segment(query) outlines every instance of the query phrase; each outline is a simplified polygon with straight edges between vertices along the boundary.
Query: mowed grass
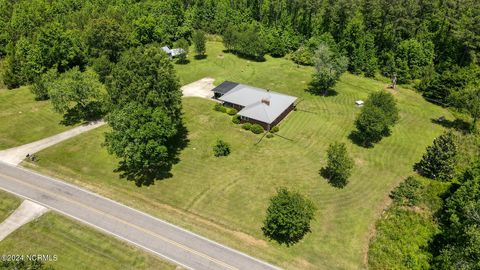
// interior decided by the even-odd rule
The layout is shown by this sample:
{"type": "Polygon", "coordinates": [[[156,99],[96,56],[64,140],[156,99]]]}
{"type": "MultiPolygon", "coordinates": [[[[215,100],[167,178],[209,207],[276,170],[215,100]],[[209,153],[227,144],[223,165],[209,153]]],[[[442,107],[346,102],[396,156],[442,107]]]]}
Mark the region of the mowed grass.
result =
{"type": "Polygon", "coordinates": [[[51,105],[50,101],[35,101],[34,96],[30,91],[29,87],[21,87],[21,88],[10,90],[4,89],[0,89],[0,150],[9,148],[32,142],[46,137],[51,136],[71,128],[59,123],[62,119],[61,115],[54,112],[51,105]]]}
{"type": "Polygon", "coordinates": [[[2,191],[0,191],[0,223],[4,221],[20,204],[21,200],[14,196],[2,191]]]}
{"type": "Polygon", "coordinates": [[[311,76],[312,68],[297,66],[288,60],[268,57],[265,62],[253,62],[223,53],[221,43],[207,43],[208,58],[204,60],[192,60],[189,64],[176,66],[183,85],[206,76],[217,78],[217,84],[226,79],[249,84],[297,96],[301,101],[298,106],[299,110],[293,112],[281,123],[279,135],[283,137],[265,138],[258,144],[260,137],[235,126],[229,116],[212,110],[213,102],[196,98],[184,98],[185,123],[189,131],[189,145],[181,152],[180,162],[172,168],[173,178],[158,181],[150,187],[137,188],[133,183],[122,180],[113,172],[118,162],[101,147],[107,127],[100,128],[40,152],[38,163],[26,165],[86,187],[89,189],[185,227],[206,236],[288,269],[357,269],[366,267],[366,253],[375,222],[388,200],[388,193],[411,172],[412,164],[420,158],[426,147],[443,131],[442,127],[432,123],[431,119],[443,115],[452,117],[447,111],[424,101],[420,95],[410,90],[402,89],[395,95],[400,111],[400,121],[393,129],[392,135],[384,139],[373,148],[366,149],[353,144],[347,137],[354,128],[354,119],[360,110],[353,105],[356,99],[365,99],[369,93],[383,89],[384,83],[356,76],[345,74],[335,88],[338,94],[330,97],[313,96],[304,91],[311,76]],[[311,198],[318,208],[310,233],[299,243],[291,247],[281,246],[264,238],[261,229],[269,199],[281,185],[297,190],[311,198]],[[348,186],[344,189],[333,188],[319,174],[320,168],[326,164],[325,158],[328,145],[335,141],[345,142],[356,165],[348,186]],[[214,158],[211,147],[219,137],[232,145],[232,154],[224,158],[214,158]]]}
{"type": "Polygon", "coordinates": [[[155,256],[128,245],[112,237],[105,235],[75,221],[51,212],[49,212],[37,219],[21,227],[6,238],[0,242],[0,254],[15,254],[28,255],[39,254],[44,255],[57,256],[57,261],[46,262],[47,265],[51,265],[56,269],[69,269],[73,270],[82,269],[109,269],[113,270],[120,269],[175,269],[174,265],[163,261],[155,256]]]}

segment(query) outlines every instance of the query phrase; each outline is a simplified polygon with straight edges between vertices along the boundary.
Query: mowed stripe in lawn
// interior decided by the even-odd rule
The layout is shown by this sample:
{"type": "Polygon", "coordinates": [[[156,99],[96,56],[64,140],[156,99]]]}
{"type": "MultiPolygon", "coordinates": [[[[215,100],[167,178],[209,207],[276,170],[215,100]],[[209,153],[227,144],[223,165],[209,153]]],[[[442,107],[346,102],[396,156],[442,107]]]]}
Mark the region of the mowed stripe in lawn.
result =
{"type": "Polygon", "coordinates": [[[229,116],[212,110],[213,102],[192,98],[184,99],[185,120],[189,133],[190,144],[181,152],[180,162],[172,168],[173,178],[157,181],[152,187],[138,188],[112,173],[117,163],[100,145],[106,128],[85,134],[39,153],[38,169],[64,177],[102,194],[143,210],[221,242],[289,269],[356,269],[364,267],[364,247],[368,244],[369,229],[378,215],[390,190],[411,172],[411,166],[421,155],[425,148],[443,128],[430,122],[431,117],[449,112],[424,101],[416,92],[405,90],[396,95],[402,115],[400,122],[394,127],[392,136],[385,138],[373,148],[367,149],[353,144],[347,137],[354,128],[354,120],[360,109],[353,104],[356,99],[365,99],[369,93],[383,89],[383,83],[347,74],[336,87],[338,95],[326,97],[313,96],[304,91],[311,69],[290,67],[287,60],[268,58],[266,62],[248,62],[226,53],[222,61],[216,57],[221,48],[210,47],[208,59],[200,61],[192,59],[190,64],[181,67],[180,76],[184,82],[207,76],[229,79],[295,95],[301,98],[298,111],[291,113],[280,126],[279,134],[292,140],[277,137],[264,139],[256,146],[259,137],[232,124],[229,116]],[[318,208],[311,232],[299,243],[291,247],[280,246],[262,237],[261,227],[269,199],[280,185],[303,192],[314,201],[318,208]],[[326,148],[334,141],[344,142],[357,165],[346,189],[334,189],[317,173],[325,164],[326,148]],[[213,158],[212,146],[219,137],[232,144],[232,154],[225,158],[213,158]],[[225,68],[212,62],[224,61],[225,68]]]}

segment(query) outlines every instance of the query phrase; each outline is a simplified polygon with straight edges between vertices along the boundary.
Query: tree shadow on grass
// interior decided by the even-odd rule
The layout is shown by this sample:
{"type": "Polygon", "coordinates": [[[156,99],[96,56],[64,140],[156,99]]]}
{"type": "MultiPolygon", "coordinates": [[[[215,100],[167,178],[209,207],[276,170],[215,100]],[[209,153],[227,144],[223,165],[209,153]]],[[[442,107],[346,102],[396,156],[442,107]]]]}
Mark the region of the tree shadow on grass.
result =
{"type": "Polygon", "coordinates": [[[324,90],[320,90],[310,83],[306,89],[304,90],[307,92],[313,95],[327,97],[333,96],[337,96],[338,94],[338,92],[332,89],[324,90]]]}
{"type": "Polygon", "coordinates": [[[196,60],[203,60],[208,58],[208,56],[206,55],[195,55],[194,58],[196,60]]]}
{"type": "Polygon", "coordinates": [[[186,65],[190,63],[190,60],[189,59],[181,60],[183,59],[179,59],[174,62],[177,64],[182,65],[186,65]]]}
{"type": "Polygon", "coordinates": [[[319,174],[324,178],[325,178],[328,183],[332,186],[339,189],[344,189],[342,188],[346,187],[347,183],[343,182],[341,182],[333,181],[332,173],[329,168],[325,167],[324,167],[319,170],[319,174]]]}
{"type": "Polygon", "coordinates": [[[373,148],[374,145],[373,142],[369,142],[364,140],[361,135],[359,131],[355,130],[351,132],[348,137],[352,142],[358,146],[366,148],[373,148]]]}
{"type": "Polygon", "coordinates": [[[438,118],[432,118],[431,121],[432,123],[437,124],[449,129],[454,129],[461,132],[465,134],[469,133],[471,130],[471,124],[461,119],[450,120],[443,118],[445,117],[442,117],[438,118]]]}
{"type": "Polygon", "coordinates": [[[188,137],[188,131],[184,125],[181,125],[176,136],[166,143],[168,150],[168,162],[163,164],[153,164],[149,167],[136,170],[132,170],[122,161],[119,162],[119,167],[113,171],[120,174],[120,178],[124,178],[130,181],[134,181],[137,187],[148,186],[152,185],[155,181],[167,179],[173,176],[171,172],[172,166],[180,162],[179,156],[181,151],[187,147],[189,142],[188,137]]]}
{"type": "Polygon", "coordinates": [[[266,60],[267,59],[263,56],[255,56],[243,54],[237,51],[231,50],[224,50],[221,52],[225,53],[229,53],[233,54],[242,59],[257,62],[265,62],[266,60]]]}

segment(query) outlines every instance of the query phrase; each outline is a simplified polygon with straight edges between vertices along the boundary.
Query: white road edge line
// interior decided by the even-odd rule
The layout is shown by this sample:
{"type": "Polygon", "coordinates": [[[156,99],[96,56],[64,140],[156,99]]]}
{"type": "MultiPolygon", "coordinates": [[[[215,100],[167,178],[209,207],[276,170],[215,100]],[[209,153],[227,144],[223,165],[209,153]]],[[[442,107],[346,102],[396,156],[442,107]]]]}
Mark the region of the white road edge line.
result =
{"type": "MultiPolygon", "coordinates": [[[[123,207],[129,208],[129,209],[139,213],[148,217],[156,219],[158,221],[171,226],[182,231],[193,235],[209,242],[220,246],[233,252],[247,257],[253,260],[266,265],[275,269],[280,270],[280,268],[269,263],[258,259],[239,251],[223,245],[219,243],[209,239],[190,231],[168,222],[160,219],[147,213],[141,211],[128,206],[101,195],[85,189],[66,182],[58,179],[54,177],[46,175],[43,175],[39,173],[20,166],[19,165],[15,167],[27,172],[35,174],[42,177],[46,177],[57,182],[68,185],[69,186],[81,190],[90,194],[107,200],[123,207]]],[[[7,163],[3,162],[5,164],[11,165],[7,163]]]]}
{"type": "Polygon", "coordinates": [[[187,269],[194,270],[196,269],[187,266],[167,256],[157,252],[148,248],[123,237],[109,231],[82,219],[78,218],[67,213],[54,207],[49,206],[43,203],[37,201],[28,197],[9,190],[5,188],[1,187],[0,188],[1,189],[9,193],[11,193],[17,196],[31,201],[41,205],[47,208],[52,209],[55,211],[87,225],[97,229],[98,230],[102,231],[107,234],[112,235],[117,238],[127,242],[135,246],[139,247],[148,251],[152,253],[160,256],[170,261],[187,269]]]}

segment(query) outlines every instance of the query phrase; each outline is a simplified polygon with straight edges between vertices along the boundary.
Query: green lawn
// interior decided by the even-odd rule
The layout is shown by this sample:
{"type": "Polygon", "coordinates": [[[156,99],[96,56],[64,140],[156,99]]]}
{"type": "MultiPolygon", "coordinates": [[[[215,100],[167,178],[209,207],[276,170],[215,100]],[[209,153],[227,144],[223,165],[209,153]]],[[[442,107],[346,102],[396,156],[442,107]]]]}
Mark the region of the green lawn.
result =
{"type": "Polygon", "coordinates": [[[34,95],[30,92],[29,87],[20,87],[22,88],[12,90],[0,89],[0,150],[21,145],[27,143],[35,141],[64,131],[70,128],[59,124],[62,118],[61,115],[54,112],[49,101],[34,101],[34,95]]]}
{"type": "Polygon", "coordinates": [[[69,269],[73,270],[82,269],[109,269],[113,270],[120,269],[175,269],[174,265],[165,262],[155,256],[151,255],[111,237],[64,217],[54,213],[48,213],[38,219],[23,226],[11,234],[7,238],[0,242],[0,254],[15,254],[32,255],[30,254],[54,255],[58,255],[58,260],[54,262],[47,262],[56,269],[69,269]]]}
{"type": "Polygon", "coordinates": [[[25,164],[46,173],[55,175],[122,202],[170,221],[288,269],[356,269],[365,267],[369,240],[376,221],[388,200],[388,192],[411,172],[412,164],[420,158],[426,146],[443,131],[442,127],[432,123],[431,119],[444,115],[452,117],[447,111],[424,101],[420,95],[410,90],[401,89],[395,96],[398,101],[401,119],[393,130],[393,134],[369,150],[353,144],[347,137],[354,128],[353,122],[360,109],[353,105],[356,99],[365,99],[370,92],[383,89],[384,83],[348,74],[344,75],[336,87],[338,95],[327,97],[312,96],[304,91],[311,76],[312,68],[298,66],[289,60],[267,57],[266,62],[250,62],[222,52],[221,44],[209,42],[207,46],[208,59],[191,61],[188,65],[176,65],[182,84],[208,76],[217,79],[217,84],[226,79],[250,84],[300,97],[299,110],[291,113],[281,124],[279,134],[287,139],[276,137],[254,145],[260,137],[234,126],[227,115],[212,110],[213,102],[196,98],[184,98],[185,122],[189,131],[189,146],[181,152],[180,162],[172,168],[172,178],[156,182],[154,186],[138,188],[131,182],[119,179],[113,171],[117,161],[101,147],[107,126],[87,133],[40,152],[38,164],[25,164]],[[300,243],[290,247],[281,246],[264,238],[260,230],[269,199],[280,185],[298,190],[311,198],[318,208],[312,230],[300,243]],[[325,152],[329,144],[335,141],[345,142],[357,165],[346,189],[334,189],[317,173],[325,163],[325,152]],[[232,144],[232,154],[225,158],[213,158],[212,146],[219,137],[232,144]]]}
{"type": "Polygon", "coordinates": [[[3,191],[0,191],[0,223],[4,221],[6,217],[7,217],[20,205],[21,201],[20,199],[3,191]]]}

